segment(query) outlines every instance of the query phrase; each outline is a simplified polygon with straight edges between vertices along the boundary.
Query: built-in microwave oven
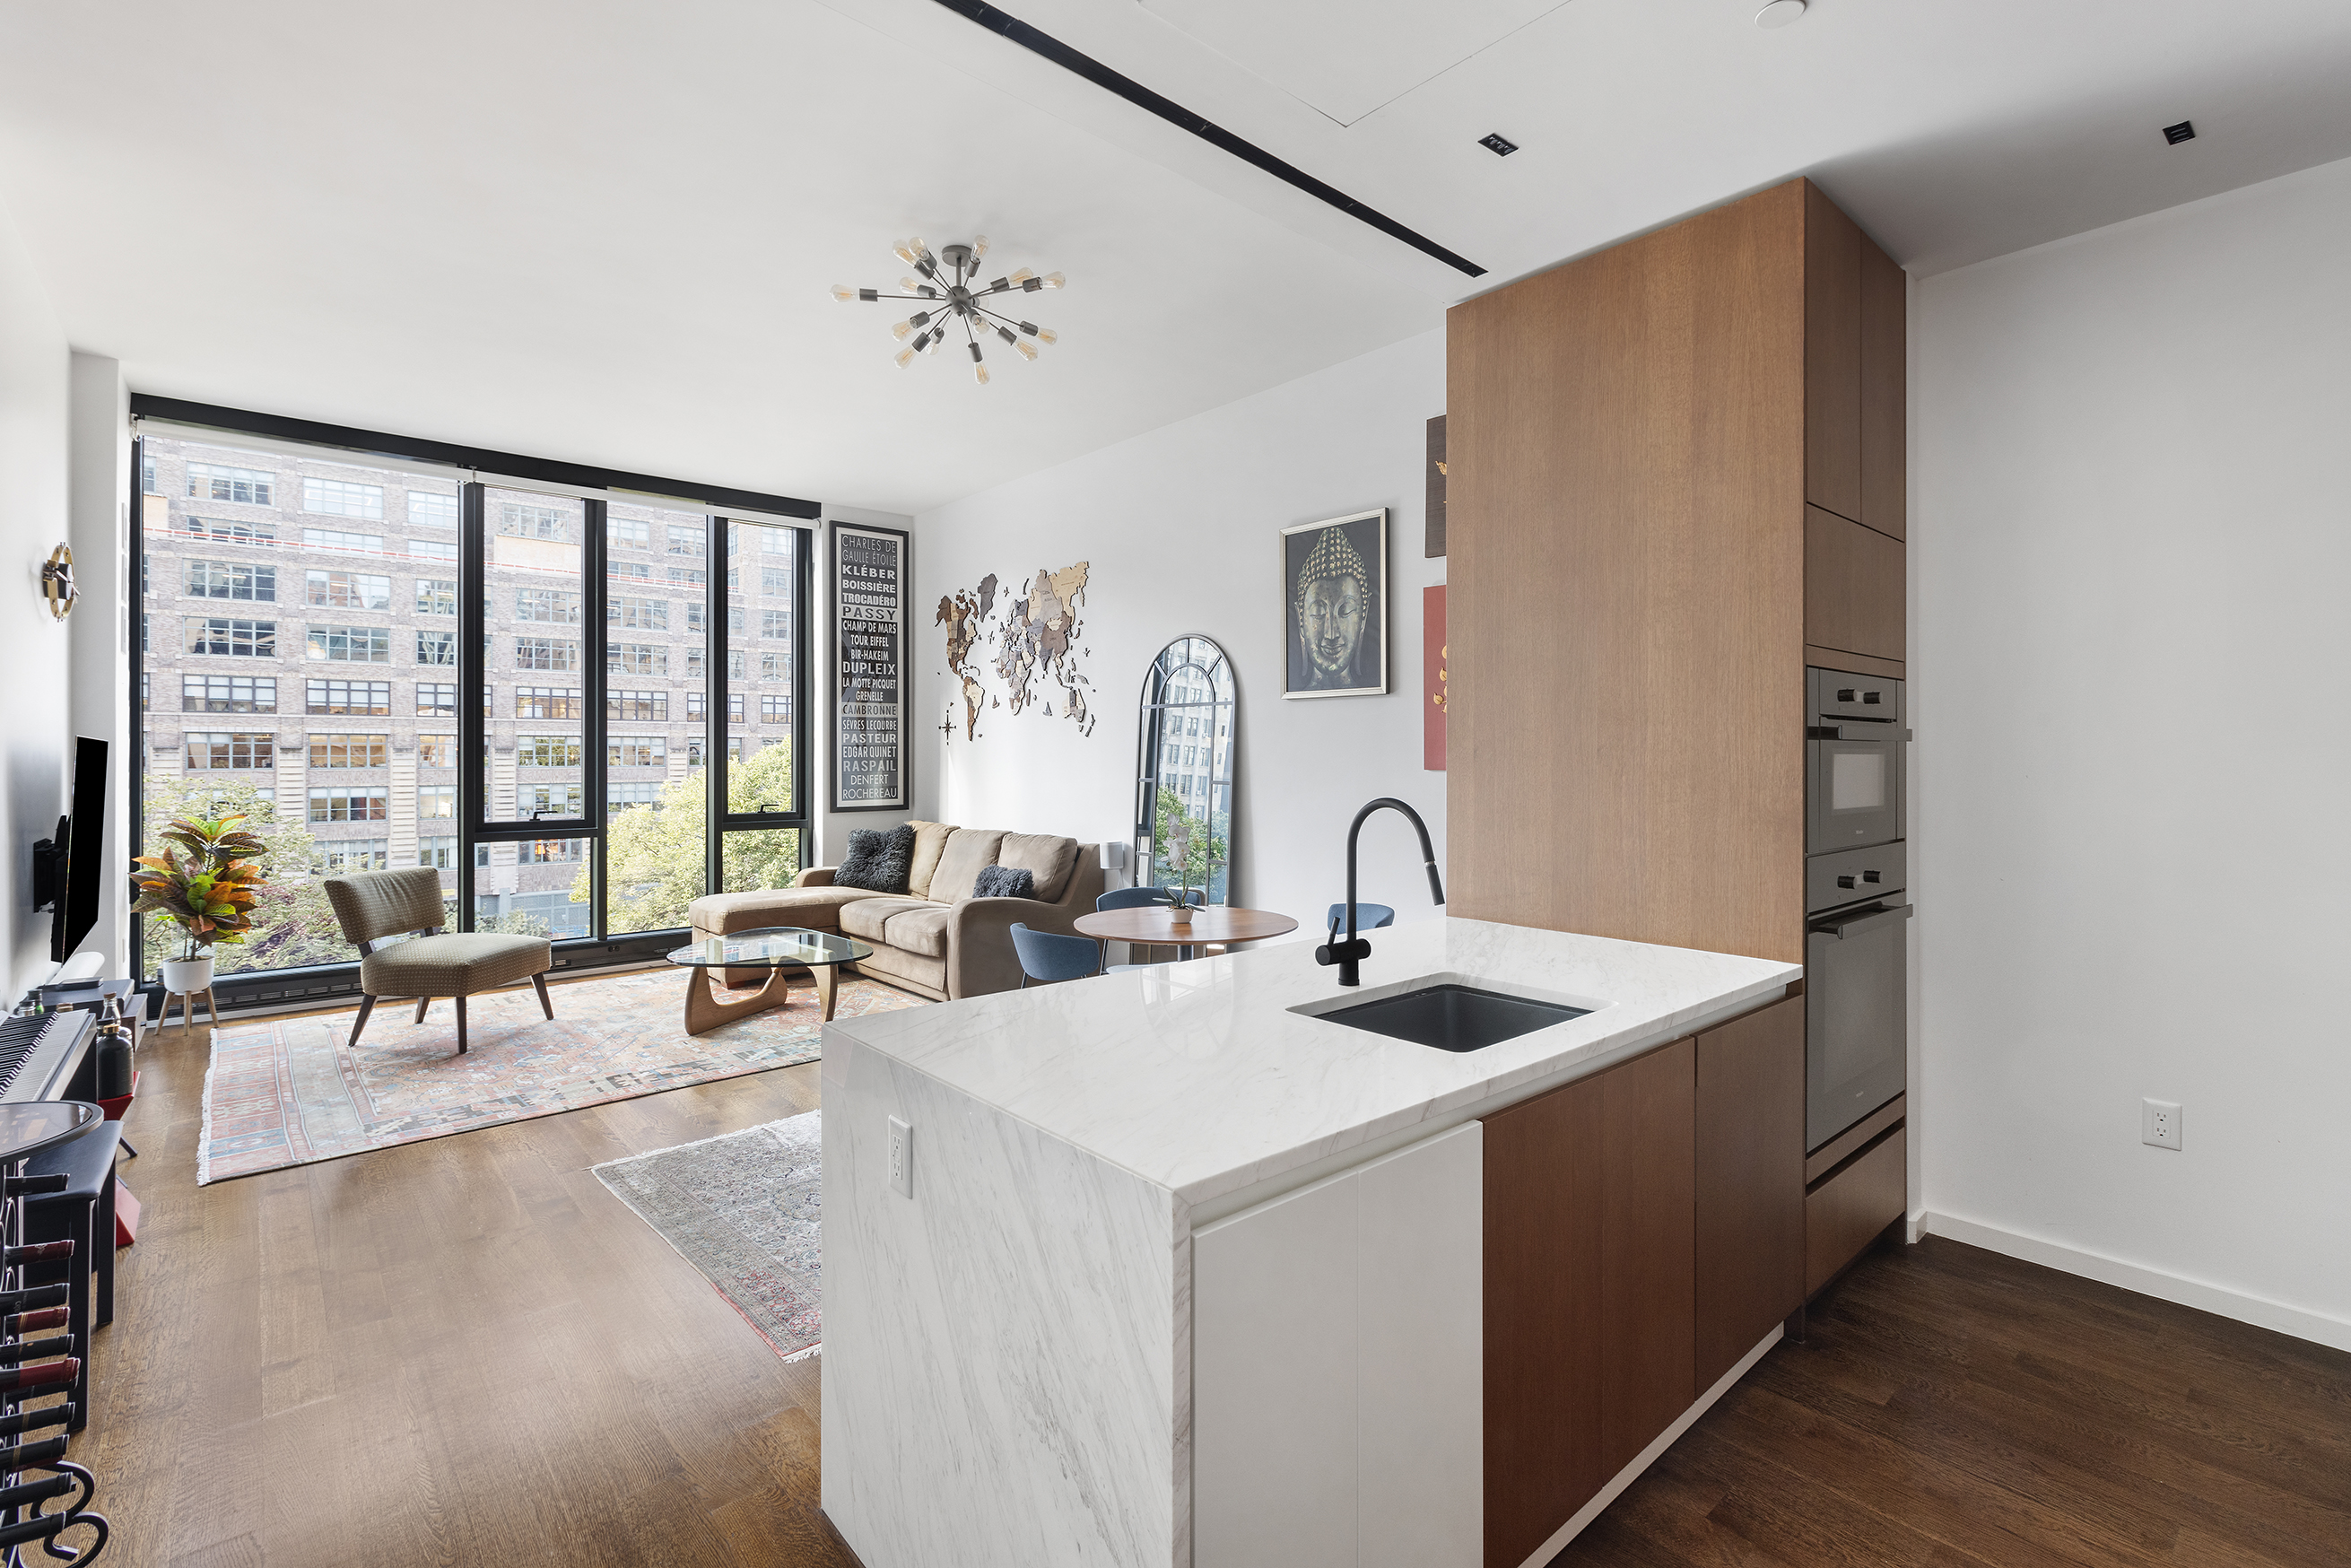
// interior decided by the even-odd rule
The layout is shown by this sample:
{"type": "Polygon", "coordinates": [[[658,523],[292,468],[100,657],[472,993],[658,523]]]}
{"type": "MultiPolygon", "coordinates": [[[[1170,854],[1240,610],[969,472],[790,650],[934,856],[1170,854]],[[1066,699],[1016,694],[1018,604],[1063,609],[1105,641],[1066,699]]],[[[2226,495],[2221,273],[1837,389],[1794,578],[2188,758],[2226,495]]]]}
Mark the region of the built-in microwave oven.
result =
{"type": "Polygon", "coordinates": [[[1818,668],[1808,670],[1806,853],[1814,854],[1894,842],[1904,838],[1903,744],[1906,739],[1902,682],[1818,668]]]}

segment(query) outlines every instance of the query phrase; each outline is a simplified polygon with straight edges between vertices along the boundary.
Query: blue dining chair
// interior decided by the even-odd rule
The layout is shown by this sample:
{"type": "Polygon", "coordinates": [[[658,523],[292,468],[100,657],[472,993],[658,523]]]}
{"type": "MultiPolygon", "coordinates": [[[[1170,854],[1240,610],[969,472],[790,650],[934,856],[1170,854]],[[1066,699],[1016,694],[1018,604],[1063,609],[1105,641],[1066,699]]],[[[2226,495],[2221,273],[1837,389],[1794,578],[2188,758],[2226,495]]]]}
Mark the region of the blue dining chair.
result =
{"type": "Polygon", "coordinates": [[[1090,977],[1101,971],[1101,954],[1094,941],[1087,937],[1036,931],[1018,922],[1010,926],[1010,935],[1023,971],[1022,988],[1033,979],[1044,984],[1090,977]]]}
{"type": "MultiPolygon", "coordinates": [[[[1359,901],[1356,905],[1357,929],[1360,932],[1392,925],[1396,913],[1391,906],[1359,901]]],[[[1346,912],[1346,905],[1343,902],[1331,904],[1326,919],[1326,928],[1343,929],[1346,912]]]]}

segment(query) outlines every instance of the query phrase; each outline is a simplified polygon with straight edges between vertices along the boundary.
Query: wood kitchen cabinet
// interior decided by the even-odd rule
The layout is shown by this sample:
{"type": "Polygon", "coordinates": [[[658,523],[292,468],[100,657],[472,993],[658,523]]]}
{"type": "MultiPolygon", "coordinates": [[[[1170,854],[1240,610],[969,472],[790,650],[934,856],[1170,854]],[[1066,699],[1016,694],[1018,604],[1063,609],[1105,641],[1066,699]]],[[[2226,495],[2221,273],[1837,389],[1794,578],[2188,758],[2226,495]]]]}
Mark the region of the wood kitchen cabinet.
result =
{"type": "Polygon", "coordinates": [[[1803,1301],[1806,1292],[1805,1115],[1806,1112],[1804,998],[1799,995],[1753,1012],[1696,1037],[1693,1396],[1704,1393],[1803,1301]]]}
{"type": "Polygon", "coordinates": [[[1813,506],[1807,506],[1805,522],[1804,637],[1807,646],[1899,663],[1905,656],[1907,616],[1904,543],[1813,506]]]}

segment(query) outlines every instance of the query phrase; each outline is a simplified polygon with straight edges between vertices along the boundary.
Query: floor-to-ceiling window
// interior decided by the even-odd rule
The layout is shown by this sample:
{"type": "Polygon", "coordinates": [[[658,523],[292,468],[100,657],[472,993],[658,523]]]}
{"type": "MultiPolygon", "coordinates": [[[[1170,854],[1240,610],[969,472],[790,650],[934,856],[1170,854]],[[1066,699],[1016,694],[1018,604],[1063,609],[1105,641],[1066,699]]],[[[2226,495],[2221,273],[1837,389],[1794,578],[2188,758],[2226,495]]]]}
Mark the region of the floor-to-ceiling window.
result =
{"type": "MultiPolygon", "coordinates": [[[[140,425],[141,838],[180,815],[246,814],[269,841],[268,879],[251,942],[214,951],[221,975],[248,977],[354,962],[326,905],[322,878],[343,872],[425,865],[440,872],[450,928],[545,933],[584,958],[658,946],[701,893],[789,881],[805,844],[806,716],[799,699],[808,664],[809,534],[791,519],[814,508],[779,497],[762,517],[734,506],[652,497],[613,487],[534,482],[465,466],[146,419],[140,425]]],[[[172,931],[151,920],[143,936],[148,971],[171,950],[172,931]]]]}

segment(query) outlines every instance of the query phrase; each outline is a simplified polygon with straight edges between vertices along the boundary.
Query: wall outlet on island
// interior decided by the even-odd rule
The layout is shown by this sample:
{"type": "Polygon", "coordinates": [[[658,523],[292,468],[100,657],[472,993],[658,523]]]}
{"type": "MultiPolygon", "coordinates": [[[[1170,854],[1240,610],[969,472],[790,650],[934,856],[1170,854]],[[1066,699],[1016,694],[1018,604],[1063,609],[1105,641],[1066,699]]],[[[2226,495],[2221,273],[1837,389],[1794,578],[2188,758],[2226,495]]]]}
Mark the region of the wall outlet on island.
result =
{"type": "Polygon", "coordinates": [[[2182,1149],[2181,1132],[2182,1106],[2178,1103],[2145,1098],[2142,1112],[2142,1142],[2149,1145],[2177,1150],[2182,1149]]]}
{"type": "Polygon", "coordinates": [[[888,1119],[889,1139],[889,1178],[891,1188],[901,1197],[911,1198],[911,1154],[912,1128],[907,1122],[894,1115],[888,1119]]]}

